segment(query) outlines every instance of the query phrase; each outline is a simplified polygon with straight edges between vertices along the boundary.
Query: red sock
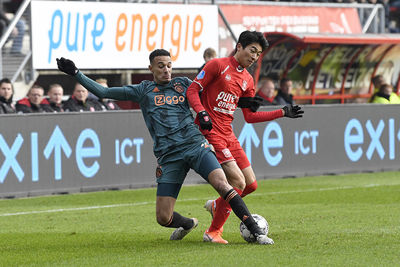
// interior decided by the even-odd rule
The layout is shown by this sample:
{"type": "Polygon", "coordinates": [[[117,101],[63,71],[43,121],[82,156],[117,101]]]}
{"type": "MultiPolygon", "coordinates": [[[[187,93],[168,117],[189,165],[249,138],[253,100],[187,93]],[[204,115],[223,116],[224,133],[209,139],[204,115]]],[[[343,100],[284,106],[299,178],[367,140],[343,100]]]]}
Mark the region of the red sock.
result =
{"type": "Polygon", "coordinates": [[[249,194],[253,192],[257,189],[258,185],[256,179],[252,184],[248,185],[246,185],[245,189],[244,189],[242,194],[241,196],[242,198],[249,194]]]}
{"type": "MultiPolygon", "coordinates": [[[[213,217],[213,218],[209,231],[215,231],[219,229],[224,225],[230,214],[232,209],[231,208],[228,202],[227,202],[221,197],[219,197],[216,201],[216,211],[213,217]]],[[[240,196],[242,193],[241,189],[234,188],[238,193],[240,196]]]]}

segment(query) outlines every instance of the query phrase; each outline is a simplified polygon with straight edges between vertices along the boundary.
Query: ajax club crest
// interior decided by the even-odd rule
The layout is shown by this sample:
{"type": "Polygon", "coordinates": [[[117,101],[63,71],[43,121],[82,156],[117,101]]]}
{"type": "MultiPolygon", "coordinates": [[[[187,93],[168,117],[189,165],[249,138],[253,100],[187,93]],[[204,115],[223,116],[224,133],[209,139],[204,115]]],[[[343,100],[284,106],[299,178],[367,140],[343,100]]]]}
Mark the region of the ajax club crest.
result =
{"type": "Polygon", "coordinates": [[[178,82],[176,83],[174,83],[174,90],[179,93],[183,93],[184,91],[184,87],[178,82]]]}

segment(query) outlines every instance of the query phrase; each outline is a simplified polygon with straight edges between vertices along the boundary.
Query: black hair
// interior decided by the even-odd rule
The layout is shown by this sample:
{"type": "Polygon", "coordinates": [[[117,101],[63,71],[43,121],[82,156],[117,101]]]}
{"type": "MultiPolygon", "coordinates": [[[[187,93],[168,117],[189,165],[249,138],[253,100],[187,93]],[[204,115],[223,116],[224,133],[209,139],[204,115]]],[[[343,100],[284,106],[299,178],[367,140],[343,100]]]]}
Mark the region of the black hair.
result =
{"type": "MultiPolygon", "coordinates": [[[[250,31],[246,30],[241,33],[237,42],[241,44],[243,48],[245,48],[249,45],[253,43],[258,43],[261,47],[263,52],[269,45],[268,42],[265,38],[263,34],[260,32],[254,31],[250,31]]],[[[235,51],[235,53],[237,49],[236,47],[235,51]]]]}
{"type": "Polygon", "coordinates": [[[377,75],[373,77],[372,78],[371,80],[374,85],[381,80],[383,80],[383,75],[377,75]]]}
{"type": "Polygon", "coordinates": [[[10,79],[6,78],[4,78],[0,80],[0,85],[4,83],[11,84],[12,94],[10,98],[12,101],[14,92],[14,87],[10,79]]]}
{"type": "Polygon", "coordinates": [[[290,79],[285,77],[286,78],[282,78],[280,81],[280,86],[281,86],[285,83],[293,80],[290,79]]]}
{"type": "Polygon", "coordinates": [[[5,83],[11,84],[13,83],[9,80],[11,79],[5,78],[4,78],[0,80],[0,84],[5,83]]]}
{"type": "Polygon", "coordinates": [[[169,56],[170,58],[170,54],[167,50],[163,49],[157,49],[153,51],[152,51],[149,56],[150,64],[152,63],[155,57],[162,56],[169,56]]]}

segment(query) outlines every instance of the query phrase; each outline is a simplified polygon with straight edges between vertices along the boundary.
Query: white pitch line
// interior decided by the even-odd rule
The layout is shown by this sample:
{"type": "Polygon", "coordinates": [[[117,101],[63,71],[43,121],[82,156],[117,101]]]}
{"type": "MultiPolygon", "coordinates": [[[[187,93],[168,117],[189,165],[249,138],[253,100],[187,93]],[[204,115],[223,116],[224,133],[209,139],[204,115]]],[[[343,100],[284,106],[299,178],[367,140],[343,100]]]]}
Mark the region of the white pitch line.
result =
{"type": "MultiPolygon", "coordinates": [[[[37,211],[31,211],[11,213],[6,213],[0,214],[0,217],[5,217],[23,215],[27,215],[47,213],[51,213],[72,211],[89,210],[96,209],[113,208],[120,207],[139,206],[144,205],[155,204],[155,201],[151,201],[147,202],[128,203],[108,205],[93,206],[72,208],[58,209],[45,210],[37,211]]],[[[322,191],[328,191],[349,189],[362,188],[367,188],[383,186],[396,186],[400,184],[368,184],[370,185],[356,186],[347,186],[326,188],[314,189],[301,190],[289,191],[273,192],[259,193],[253,193],[246,197],[268,195],[286,194],[297,193],[302,193],[322,191]]],[[[178,199],[179,202],[188,201],[196,201],[210,199],[208,198],[192,198],[190,199],[178,199]]]]}

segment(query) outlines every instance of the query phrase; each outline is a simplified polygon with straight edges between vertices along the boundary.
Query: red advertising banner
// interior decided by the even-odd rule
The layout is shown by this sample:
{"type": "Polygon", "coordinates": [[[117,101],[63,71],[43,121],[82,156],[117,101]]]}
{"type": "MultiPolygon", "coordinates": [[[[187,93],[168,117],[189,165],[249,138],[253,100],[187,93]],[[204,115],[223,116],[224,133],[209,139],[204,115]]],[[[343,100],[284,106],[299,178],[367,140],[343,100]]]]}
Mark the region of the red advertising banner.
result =
{"type": "MultiPolygon", "coordinates": [[[[219,5],[223,13],[237,37],[244,30],[255,30],[263,32],[277,32],[300,33],[324,33],[351,34],[362,33],[362,29],[356,8],[315,7],[283,6],[240,5],[219,5]]],[[[233,49],[233,45],[226,28],[221,19],[219,20],[220,29],[220,36],[221,56],[228,54],[233,49]]]]}
{"type": "Polygon", "coordinates": [[[276,31],[280,32],[299,33],[339,33],[348,34],[363,33],[356,8],[313,7],[277,6],[232,5],[219,5],[233,29],[239,23],[243,28],[265,32],[272,32],[276,31]]]}

